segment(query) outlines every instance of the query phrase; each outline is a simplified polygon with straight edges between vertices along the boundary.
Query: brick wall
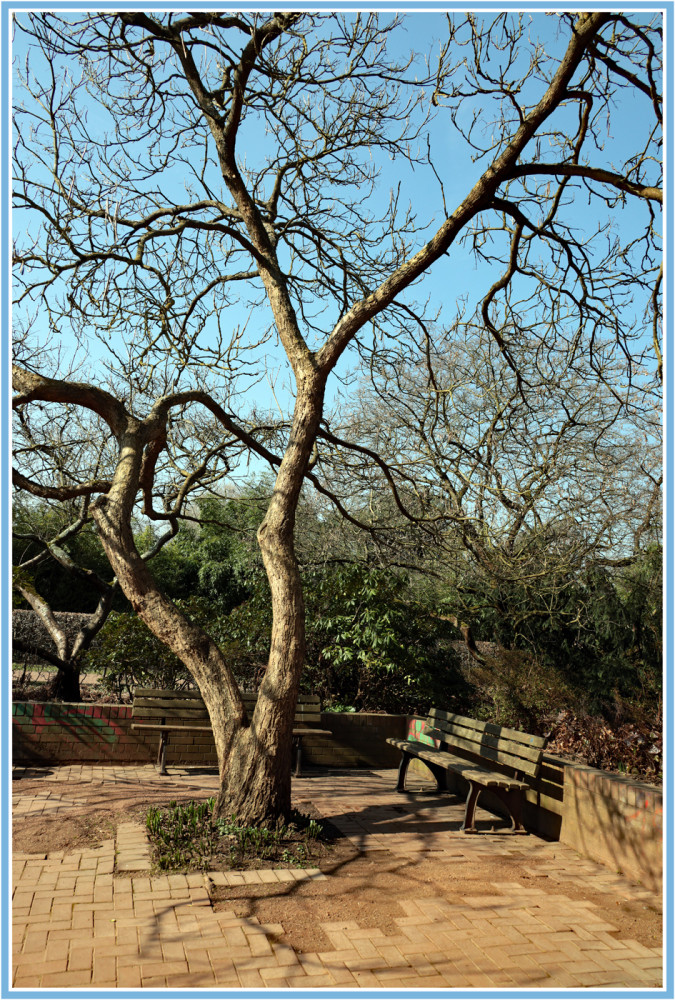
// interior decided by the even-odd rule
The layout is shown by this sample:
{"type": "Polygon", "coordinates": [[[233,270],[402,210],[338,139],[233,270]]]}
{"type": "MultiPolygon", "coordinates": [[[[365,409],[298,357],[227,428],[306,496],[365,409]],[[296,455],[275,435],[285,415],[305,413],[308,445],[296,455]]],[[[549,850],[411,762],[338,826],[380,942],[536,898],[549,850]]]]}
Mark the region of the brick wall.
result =
{"type": "Polygon", "coordinates": [[[13,764],[47,765],[81,762],[122,763],[148,762],[153,759],[150,738],[131,730],[131,706],[120,705],[73,704],[14,702],[12,708],[13,764]]]}
{"type": "MultiPolygon", "coordinates": [[[[141,763],[155,761],[159,739],[156,733],[132,729],[131,706],[13,702],[13,764],[50,765],[78,762],[141,763]]],[[[387,736],[405,737],[407,717],[370,714],[322,713],[321,727],[332,732],[332,737],[312,736],[303,740],[303,760],[308,764],[339,767],[369,767],[384,768],[397,766],[397,752],[384,742],[387,736]]],[[[166,763],[216,766],[217,762],[213,737],[208,733],[186,730],[185,733],[170,732],[166,763]]]]}

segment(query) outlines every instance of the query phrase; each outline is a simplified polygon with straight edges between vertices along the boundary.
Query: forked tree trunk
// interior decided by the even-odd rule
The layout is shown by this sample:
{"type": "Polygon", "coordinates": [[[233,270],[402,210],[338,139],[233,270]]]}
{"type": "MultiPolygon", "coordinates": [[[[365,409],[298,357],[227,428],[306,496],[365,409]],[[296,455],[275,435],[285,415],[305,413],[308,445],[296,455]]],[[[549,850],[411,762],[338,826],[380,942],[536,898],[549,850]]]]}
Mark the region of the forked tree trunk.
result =
{"type": "Polygon", "coordinates": [[[258,539],[271,591],[273,618],[268,666],[258,696],[250,727],[236,734],[225,772],[221,771],[221,786],[216,808],[219,815],[234,814],[250,823],[272,821],[290,814],[291,804],[292,729],[305,653],[305,609],[300,574],[294,549],[295,516],[305,471],[318,426],[323,403],[323,382],[319,378],[298,393],[289,442],[278,473],[269,507],[258,532],[258,539]]]}
{"type": "Polygon", "coordinates": [[[152,431],[146,423],[128,418],[126,429],[120,436],[120,457],[111,488],[91,508],[102,543],[122,591],[150,630],[180,658],[196,680],[210,716],[219,763],[220,789],[216,804],[216,815],[236,815],[242,823],[257,824],[288,817],[291,807],[292,730],[301,671],[304,663],[304,606],[300,576],[293,545],[295,514],[304,474],[321,413],[322,386],[317,383],[310,397],[298,398],[289,444],[277,477],[273,496],[258,536],[272,594],[273,622],[269,662],[252,717],[248,720],[236,681],[219,648],[202,628],[189,621],[159,589],[135,545],[131,528],[131,516],[139,482],[144,452],[152,431]]]}
{"type": "Polygon", "coordinates": [[[77,703],[81,701],[80,675],[80,666],[79,662],[66,664],[58,667],[56,676],[46,687],[47,698],[66,702],[77,703]]]}
{"type": "Polygon", "coordinates": [[[245,825],[273,824],[280,818],[288,819],[291,807],[291,727],[288,723],[288,712],[281,711],[277,703],[269,702],[256,711],[256,716],[249,726],[236,728],[224,766],[220,772],[220,789],[216,800],[215,815],[227,817],[234,815],[245,825]]]}

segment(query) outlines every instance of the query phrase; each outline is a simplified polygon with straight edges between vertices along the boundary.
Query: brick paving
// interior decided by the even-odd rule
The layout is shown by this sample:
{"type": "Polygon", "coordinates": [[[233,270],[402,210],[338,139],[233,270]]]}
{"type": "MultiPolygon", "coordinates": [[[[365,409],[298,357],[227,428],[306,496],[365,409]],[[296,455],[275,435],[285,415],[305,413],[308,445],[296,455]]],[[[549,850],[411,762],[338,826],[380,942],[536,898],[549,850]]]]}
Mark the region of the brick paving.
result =
{"type": "MultiPolygon", "coordinates": [[[[478,809],[476,818],[485,831],[472,838],[459,833],[463,807],[435,796],[396,795],[394,771],[334,773],[321,771],[293,781],[296,798],[310,802],[371,858],[390,856],[418,859],[428,853],[453,865],[484,855],[503,858],[504,881],[493,882],[494,895],[466,896],[459,903],[431,886],[423,899],[402,899],[393,934],[349,920],[319,925],[331,948],[313,953],[298,953],[279,940],[284,927],[213,910],[209,893],[211,886],[327,879],[317,869],[149,876],[149,852],[141,825],[120,823],[116,838],[95,849],[14,856],[13,936],[14,988],[168,988],[321,989],[325,987],[361,989],[592,988],[652,989],[662,985],[662,950],[619,937],[594,904],[570,898],[565,888],[590,883],[608,893],[659,904],[649,892],[557,843],[491,831],[496,818],[478,809]],[[509,857],[531,858],[533,875],[547,874],[559,890],[555,893],[509,880],[509,857]]],[[[202,797],[216,790],[217,776],[178,768],[167,778],[160,778],[153,767],[101,767],[79,766],[14,771],[14,807],[17,814],[57,813],[103,795],[110,782],[161,788],[171,797],[189,788],[202,797]],[[21,795],[21,776],[42,778],[41,792],[30,796],[21,795]]]]}

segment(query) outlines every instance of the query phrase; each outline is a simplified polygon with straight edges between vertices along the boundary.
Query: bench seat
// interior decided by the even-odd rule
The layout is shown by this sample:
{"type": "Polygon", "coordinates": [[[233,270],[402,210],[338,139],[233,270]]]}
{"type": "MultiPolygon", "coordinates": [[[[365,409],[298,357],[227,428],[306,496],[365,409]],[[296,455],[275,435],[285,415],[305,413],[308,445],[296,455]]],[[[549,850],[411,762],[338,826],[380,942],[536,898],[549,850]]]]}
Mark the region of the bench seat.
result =
{"type": "Polygon", "coordinates": [[[446,751],[438,750],[415,741],[404,741],[391,738],[386,741],[401,750],[413,755],[419,759],[433,764],[437,764],[448,770],[458,773],[467,780],[481,781],[485,787],[516,788],[528,789],[528,783],[495,772],[487,768],[458,757],[446,751]]]}

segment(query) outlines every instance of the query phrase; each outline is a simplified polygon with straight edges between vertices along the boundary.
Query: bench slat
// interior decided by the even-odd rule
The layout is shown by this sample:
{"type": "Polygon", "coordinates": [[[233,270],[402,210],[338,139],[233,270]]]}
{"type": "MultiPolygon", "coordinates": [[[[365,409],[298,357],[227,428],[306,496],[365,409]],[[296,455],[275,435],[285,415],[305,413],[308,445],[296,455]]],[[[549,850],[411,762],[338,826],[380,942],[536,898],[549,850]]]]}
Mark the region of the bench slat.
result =
{"type": "Polygon", "coordinates": [[[168,712],[171,714],[176,715],[184,711],[186,715],[196,715],[200,712],[203,716],[206,711],[206,704],[193,701],[166,701],[162,698],[155,699],[147,698],[143,698],[138,702],[134,701],[134,708],[136,713],[153,712],[168,712]]]}
{"type": "Polygon", "coordinates": [[[546,742],[545,738],[495,725],[496,724],[448,713],[436,708],[431,708],[429,712],[429,720],[433,725],[438,726],[440,721],[445,723],[461,725],[476,731],[483,732],[499,737],[509,739],[522,744],[543,749],[546,742]]]}
{"type": "Polygon", "coordinates": [[[529,787],[526,782],[498,773],[480,765],[454,755],[448,752],[428,747],[415,741],[406,741],[393,738],[387,738],[386,742],[402,751],[413,753],[415,757],[445,767],[450,767],[454,771],[459,773],[468,780],[477,780],[486,787],[499,787],[507,789],[524,789],[529,787]]]}
{"type": "Polygon", "coordinates": [[[168,700],[181,699],[202,701],[200,692],[190,689],[178,691],[167,689],[163,689],[136,687],[134,694],[134,698],[143,697],[164,698],[168,700]]]}
{"type": "Polygon", "coordinates": [[[131,728],[134,730],[144,729],[158,731],[177,731],[184,730],[187,732],[212,732],[212,727],[210,726],[179,725],[174,723],[166,724],[132,723],[131,728]]]}
{"type": "Polygon", "coordinates": [[[502,753],[508,760],[509,765],[521,769],[527,770],[531,765],[538,766],[542,756],[542,750],[526,746],[486,734],[478,735],[463,727],[452,727],[448,726],[445,731],[440,729],[425,729],[425,734],[441,741],[449,745],[461,747],[473,753],[483,756],[491,756],[487,753],[487,749],[502,753]]]}
{"type": "Polygon", "coordinates": [[[538,773],[540,761],[529,761],[487,746],[479,747],[476,743],[456,737],[449,737],[444,740],[445,745],[451,749],[464,750],[476,756],[511,768],[516,771],[533,776],[538,773]]]}
{"type": "MultiPolygon", "coordinates": [[[[132,717],[152,720],[179,721],[188,725],[198,722],[209,721],[209,715],[200,693],[196,691],[172,691],[164,689],[136,688],[132,710],[132,717]]],[[[319,695],[299,695],[293,723],[304,727],[313,726],[318,733],[316,726],[320,726],[321,721],[320,702],[319,695]]],[[[242,697],[247,713],[251,714],[257,702],[257,692],[242,692],[242,697]]],[[[330,731],[321,730],[322,734],[330,731]]]]}

